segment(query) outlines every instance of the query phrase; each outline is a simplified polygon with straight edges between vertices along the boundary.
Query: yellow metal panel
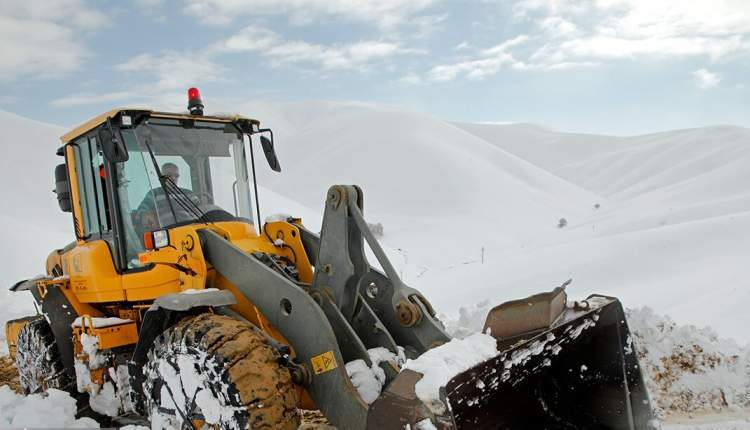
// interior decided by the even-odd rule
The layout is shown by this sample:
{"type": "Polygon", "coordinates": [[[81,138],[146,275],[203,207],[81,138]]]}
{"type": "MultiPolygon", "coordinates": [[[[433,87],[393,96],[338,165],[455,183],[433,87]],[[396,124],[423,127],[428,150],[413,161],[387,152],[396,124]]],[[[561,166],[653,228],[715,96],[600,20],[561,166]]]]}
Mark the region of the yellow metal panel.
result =
{"type": "Polygon", "coordinates": [[[295,264],[299,273],[300,281],[307,283],[312,283],[313,277],[313,269],[302,243],[298,227],[293,224],[286,222],[271,222],[264,225],[265,238],[270,242],[279,239],[283,241],[284,245],[276,247],[276,253],[285,256],[295,264]]]}
{"type": "Polygon", "coordinates": [[[113,117],[123,110],[123,108],[116,108],[92,118],[60,137],[62,144],[65,144],[95,128],[105,122],[109,118],[113,117]]]}
{"type": "Polygon", "coordinates": [[[156,265],[147,270],[129,273],[122,275],[122,284],[128,301],[134,301],[153,300],[164,295],[179,292],[179,272],[173,268],[161,265],[156,265]]]}
{"type": "MultiPolygon", "coordinates": [[[[77,166],[75,160],[74,148],[70,145],[67,149],[66,161],[68,170],[68,174],[70,182],[71,199],[73,206],[73,212],[75,220],[77,221],[74,227],[76,231],[76,237],[79,238],[83,236],[84,229],[82,211],[82,205],[80,195],[77,171],[77,166]]],[[[78,243],[83,243],[83,239],[77,239],[78,243]]]]}
{"type": "Polygon", "coordinates": [[[179,292],[188,289],[201,289],[205,287],[205,280],[207,269],[196,228],[205,228],[201,223],[173,228],[168,231],[170,246],[156,250],[143,252],[139,256],[140,261],[145,264],[153,264],[152,268],[146,271],[130,273],[123,276],[123,284],[129,301],[151,300],[167,294],[179,292]],[[185,273],[189,271],[193,274],[185,273]]]}
{"type": "Polygon", "coordinates": [[[237,115],[233,116],[195,116],[187,114],[160,112],[154,112],[150,109],[134,108],[116,108],[92,118],[60,137],[60,139],[63,145],[88,132],[106,122],[107,118],[111,118],[123,111],[134,111],[150,113],[152,117],[164,118],[187,119],[197,119],[212,122],[223,122],[225,123],[235,121],[239,119],[244,119],[259,124],[259,121],[253,119],[242,117],[237,115]]]}
{"type": "Polygon", "coordinates": [[[94,333],[99,340],[99,349],[108,349],[137,343],[138,339],[138,334],[135,321],[130,323],[108,327],[95,329],[94,333]]]}
{"type": "Polygon", "coordinates": [[[61,277],[45,281],[41,281],[36,285],[40,290],[40,294],[44,297],[48,289],[56,288],[60,290],[71,305],[76,315],[83,315],[102,316],[101,312],[95,308],[81,300],[81,297],[73,291],[69,277],[61,277]]]}
{"type": "Polygon", "coordinates": [[[32,317],[27,317],[19,319],[11,320],[7,321],[5,326],[6,332],[6,339],[8,347],[9,354],[14,361],[17,347],[17,341],[21,330],[26,326],[28,322],[39,317],[35,316],[32,317]]]}
{"type": "Polygon", "coordinates": [[[110,251],[106,242],[102,240],[94,240],[89,242],[81,242],[73,249],[64,255],[63,259],[68,261],[67,267],[69,271],[70,283],[73,292],[81,302],[103,302],[124,300],[125,296],[120,275],[116,272],[110,251]]]}
{"type": "Polygon", "coordinates": [[[84,354],[80,340],[83,333],[91,336],[95,336],[98,340],[98,350],[104,350],[134,344],[138,342],[138,333],[137,326],[135,321],[125,323],[106,327],[101,327],[97,328],[93,326],[92,316],[86,315],[81,317],[82,326],[73,328],[73,333],[75,341],[75,350],[77,354],[84,354]]]}

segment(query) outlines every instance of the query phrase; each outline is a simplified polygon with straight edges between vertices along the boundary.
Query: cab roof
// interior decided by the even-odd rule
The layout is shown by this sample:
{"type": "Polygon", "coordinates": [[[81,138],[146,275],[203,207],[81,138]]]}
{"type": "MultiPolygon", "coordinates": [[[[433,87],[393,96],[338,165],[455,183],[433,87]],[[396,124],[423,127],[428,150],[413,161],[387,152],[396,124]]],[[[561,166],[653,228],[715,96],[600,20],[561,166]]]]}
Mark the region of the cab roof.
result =
{"type": "Polygon", "coordinates": [[[139,108],[116,108],[92,118],[60,137],[63,146],[64,145],[104,123],[106,123],[107,119],[116,117],[119,113],[125,113],[131,115],[135,113],[145,113],[152,117],[163,118],[186,119],[192,119],[213,122],[230,123],[239,120],[244,120],[256,125],[261,123],[257,120],[244,117],[237,114],[227,115],[192,115],[188,113],[176,113],[162,112],[139,108]]]}

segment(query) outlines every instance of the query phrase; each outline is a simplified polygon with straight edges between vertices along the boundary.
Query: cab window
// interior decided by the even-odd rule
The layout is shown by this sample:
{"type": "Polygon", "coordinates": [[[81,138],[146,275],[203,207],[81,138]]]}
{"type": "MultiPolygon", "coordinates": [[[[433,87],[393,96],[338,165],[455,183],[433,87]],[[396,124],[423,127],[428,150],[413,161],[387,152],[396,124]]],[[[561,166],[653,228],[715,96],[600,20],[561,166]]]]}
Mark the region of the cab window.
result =
{"type": "Polygon", "coordinates": [[[82,212],[83,232],[85,237],[97,234],[106,233],[111,230],[109,215],[109,207],[106,195],[106,175],[104,171],[104,159],[95,137],[83,137],[74,142],[75,167],[78,184],[82,212]]]}

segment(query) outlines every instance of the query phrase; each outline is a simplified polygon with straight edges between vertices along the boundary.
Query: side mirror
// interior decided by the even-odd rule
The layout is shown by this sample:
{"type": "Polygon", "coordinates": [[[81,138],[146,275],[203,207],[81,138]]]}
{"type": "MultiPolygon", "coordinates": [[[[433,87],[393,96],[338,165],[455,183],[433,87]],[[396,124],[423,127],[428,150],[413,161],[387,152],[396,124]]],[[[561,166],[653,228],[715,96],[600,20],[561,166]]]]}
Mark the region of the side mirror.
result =
{"type": "Polygon", "coordinates": [[[260,138],[261,145],[267,161],[271,169],[277,172],[281,172],[281,168],[275,152],[273,141],[273,134],[270,129],[265,130],[260,130],[270,132],[270,139],[264,135],[261,135],[260,138]]]}
{"type": "Polygon", "coordinates": [[[112,126],[111,121],[108,117],[106,126],[99,131],[99,141],[103,152],[106,159],[112,162],[123,162],[128,160],[129,156],[126,148],[121,136],[115,130],[112,126]]]}
{"type": "Polygon", "coordinates": [[[72,208],[67,168],[66,164],[60,164],[55,167],[55,191],[60,209],[64,212],[71,212],[72,208]]]}

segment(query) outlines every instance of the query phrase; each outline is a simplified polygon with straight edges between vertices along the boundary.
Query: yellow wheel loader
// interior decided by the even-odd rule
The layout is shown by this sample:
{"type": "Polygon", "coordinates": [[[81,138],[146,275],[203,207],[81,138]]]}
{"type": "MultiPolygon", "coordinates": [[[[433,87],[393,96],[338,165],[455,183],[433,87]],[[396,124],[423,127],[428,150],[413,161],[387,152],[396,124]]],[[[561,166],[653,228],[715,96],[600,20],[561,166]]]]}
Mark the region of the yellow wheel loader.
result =
{"type": "Polygon", "coordinates": [[[149,420],[153,428],[292,429],[300,424],[300,409],[320,410],[329,422],[341,430],[426,428],[428,422],[438,428],[647,428],[652,420],[651,409],[620,303],[614,298],[594,295],[581,302],[567,303],[564,288],[497,306],[487,316],[486,331],[496,339],[497,355],[456,375],[437,393],[441,408],[426,404],[414,391],[423,374],[400,368],[404,358],[415,359],[451,340],[426,297],[402,282],[364,220],[362,191],[356,186],[333,185],[326,194],[321,234],[306,229],[299,218],[278,215],[261,222],[256,179],[255,151],[261,150],[271,170],[280,171],[271,130],[248,118],[205,115],[198,90],[189,89],[188,113],[169,113],[140,109],[115,109],[94,118],[63,136],[57,154],[65,159],[54,170],[59,207],[72,215],[74,242],[49,254],[45,275],[19,282],[10,289],[31,293],[41,314],[6,323],[10,351],[14,354],[24,393],[36,393],[55,388],[85,395],[92,410],[113,417],[134,413],[149,420]],[[370,399],[360,394],[347,373],[347,364],[360,360],[381,374],[380,394],[370,399]],[[366,242],[383,270],[372,267],[364,255],[366,242]],[[374,350],[388,358],[375,361],[374,350]]]}

